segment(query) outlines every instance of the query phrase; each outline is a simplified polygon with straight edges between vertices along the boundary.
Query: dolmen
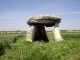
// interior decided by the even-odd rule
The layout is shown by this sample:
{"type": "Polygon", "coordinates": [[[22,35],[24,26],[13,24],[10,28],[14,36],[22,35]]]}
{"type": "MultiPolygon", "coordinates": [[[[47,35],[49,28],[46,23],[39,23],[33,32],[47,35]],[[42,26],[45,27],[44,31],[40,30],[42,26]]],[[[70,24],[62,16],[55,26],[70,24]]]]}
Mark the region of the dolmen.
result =
{"type": "Polygon", "coordinates": [[[62,41],[63,40],[60,34],[59,25],[60,21],[61,23],[61,18],[59,16],[51,15],[47,15],[49,14],[45,15],[33,16],[28,19],[27,24],[31,27],[28,28],[26,37],[26,41],[32,42],[33,41],[40,41],[49,42],[45,29],[45,25],[46,27],[50,27],[54,26],[54,32],[53,30],[54,34],[54,37],[55,41],[62,41]]]}

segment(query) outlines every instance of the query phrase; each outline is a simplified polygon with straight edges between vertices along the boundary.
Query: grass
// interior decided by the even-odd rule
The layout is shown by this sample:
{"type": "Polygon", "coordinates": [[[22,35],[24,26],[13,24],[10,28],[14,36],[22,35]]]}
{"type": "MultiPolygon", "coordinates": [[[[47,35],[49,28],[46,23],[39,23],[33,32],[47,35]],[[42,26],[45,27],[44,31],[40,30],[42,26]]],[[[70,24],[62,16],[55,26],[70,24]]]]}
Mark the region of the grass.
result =
{"type": "Polygon", "coordinates": [[[9,44],[11,45],[11,49],[6,49],[5,51],[7,52],[1,56],[0,55],[0,60],[80,60],[80,34],[78,33],[62,33],[62,36],[64,40],[61,42],[56,42],[55,43],[54,38],[52,33],[48,33],[49,42],[48,43],[42,42],[36,41],[38,42],[34,42],[30,43],[32,42],[27,42],[25,38],[26,36],[25,35],[20,37],[19,38],[16,42],[16,43],[9,44]]]}
{"type": "Polygon", "coordinates": [[[5,49],[8,48],[10,49],[11,48],[10,44],[13,43],[17,42],[15,41],[18,40],[18,38],[22,35],[18,34],[2,34],[4,35],[0,35],[0,55],[3,55],[5,53],[5,49]]]}

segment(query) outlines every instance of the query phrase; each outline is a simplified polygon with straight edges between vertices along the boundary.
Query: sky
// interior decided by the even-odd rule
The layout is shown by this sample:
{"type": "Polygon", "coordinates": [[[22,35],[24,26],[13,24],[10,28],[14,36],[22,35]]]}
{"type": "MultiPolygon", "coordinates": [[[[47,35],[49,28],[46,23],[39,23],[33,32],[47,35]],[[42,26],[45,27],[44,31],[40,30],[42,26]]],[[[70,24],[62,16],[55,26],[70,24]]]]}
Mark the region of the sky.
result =
{"type": "MultiPolygon", "coordinates": [[[[0,31],[13,31],[18,30],[27,31],[27,30],[29,27],[30,26],[26,23],[28,19],[30,16],[34,16],[48,14],[59,16],[62,18],[60,25],[59,23],[60,30],[80,30],[80,0],[0,0],[0,31]]],[[[52,30],[54,29],[54,25],[53,27],[46,27],[46,30],[52,30]]]]}

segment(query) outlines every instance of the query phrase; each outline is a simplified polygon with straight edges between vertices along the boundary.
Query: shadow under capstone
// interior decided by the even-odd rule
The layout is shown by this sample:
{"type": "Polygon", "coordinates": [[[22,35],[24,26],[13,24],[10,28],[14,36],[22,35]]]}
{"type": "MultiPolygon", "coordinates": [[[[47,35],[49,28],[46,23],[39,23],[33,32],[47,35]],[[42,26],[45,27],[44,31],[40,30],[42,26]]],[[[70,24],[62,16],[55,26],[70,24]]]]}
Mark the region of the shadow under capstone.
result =
{"type": "Polygon", "coordinates": [[[45,42],[49,42],[45,29],[46,28],[42,25],[37,25],[36,28],[36,32],[35,30],[33,41],[41,41],[41,40],[45,42]]]}

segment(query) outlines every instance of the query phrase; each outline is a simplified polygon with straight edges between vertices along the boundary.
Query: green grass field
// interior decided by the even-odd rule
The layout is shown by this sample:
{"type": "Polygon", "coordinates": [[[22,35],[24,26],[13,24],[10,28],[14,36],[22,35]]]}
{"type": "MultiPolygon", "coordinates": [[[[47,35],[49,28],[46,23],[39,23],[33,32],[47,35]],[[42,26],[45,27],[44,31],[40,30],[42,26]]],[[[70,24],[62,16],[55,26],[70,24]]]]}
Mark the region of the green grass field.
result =
{"type": "MultiPolygon", "coordinates": [[[[62,36],[64,40],[61,42],[56,42],[54,41],[54,37],[52,33],[47,33],[47,34],[49,41],[48,43],[36,41],[37,42],[27,42],[26,39],[26,35],[16,35],[16,37],[19,36],[21,37],[18,37],[16,41],[9,44],[10,46],[10,50],[9,48],[5,48],[5,53],[4,54],[0,56],[0,60],[80,60],[80,33],[61,33],[62,36]]],[[[1,37],[3,37],[3,38],[7,35],[0,35],[0,39],[1,38],[0,41],[3,41],[1,37]]],[[[9,36],[7,37],[10,37],[11,40],[11,35],[9,36]]],[[[12,37],[15,36],[14,34],[12,37]]]]}
{"type": "Polygon", "coordinates": [[[0,55],[3,55],[5,53],[5,49],[8,48],[10,49],[11,48],[10,44],[13,43],[15,43],[18,39],[18,37],[19,39],[21,35],[19,34],[3,34],[1,35],[0,36],[0,55]]]}

